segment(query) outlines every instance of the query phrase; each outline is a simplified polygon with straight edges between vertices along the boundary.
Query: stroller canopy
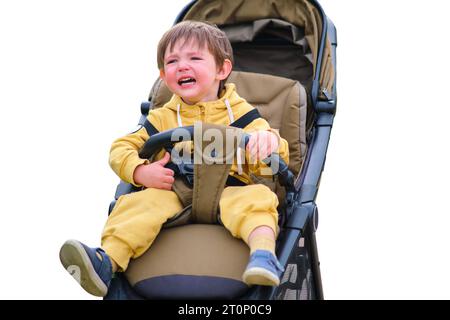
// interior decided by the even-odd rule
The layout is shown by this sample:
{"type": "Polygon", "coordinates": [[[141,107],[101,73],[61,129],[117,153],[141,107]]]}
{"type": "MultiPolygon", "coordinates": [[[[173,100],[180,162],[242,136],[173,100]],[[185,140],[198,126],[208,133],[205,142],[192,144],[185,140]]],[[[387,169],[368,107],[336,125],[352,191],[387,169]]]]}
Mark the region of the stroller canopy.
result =
{"type": "Polygon", "coordinates": [[[321,95],[324,89],[331,93],[334,80],[334,70],[332,66],[331,47],[330,41],[326,39],[322,57],[318,57],[322,31],[322,16],[318,9],[308,0],[273,0],[269,1],[251,0],[218,1],[204,0],[197,0],[188,10],[182,18],[184,20],[194,20],[207,21],[217,24],[225,31],[232,42],[236,61],[236,70],[266,73],[289,78],[300,81],[308,91],[311,87],[311,81],[317,71],[318,60],[321,60],[320,67],[320,81],[321,95]],[[270,49],[270,43],[282,40],[289,42],[292,46],[286,46],[281,50],[278,42],[276,55],[270,49]],[[265,40],[263,44],[266,52],[259,47],[252,50],[247,47],[242,51],[242,47],[246,43],[252,43],[258,45],[258,41],[262,36],[265,40]],[[270,60],[268,70],[261,66],[261,59],[270,60]],[[249,69],[244,66],[256,65],[257,59],[260,70],[249,69]],[[277,55],[285,63],[281,64],[274,63],[273,59],[277,59],[277,55]],[[264,56],[254,56],[263,51],[264,56]],[[292,61],[292,66],[285,62],[292,61]]]}

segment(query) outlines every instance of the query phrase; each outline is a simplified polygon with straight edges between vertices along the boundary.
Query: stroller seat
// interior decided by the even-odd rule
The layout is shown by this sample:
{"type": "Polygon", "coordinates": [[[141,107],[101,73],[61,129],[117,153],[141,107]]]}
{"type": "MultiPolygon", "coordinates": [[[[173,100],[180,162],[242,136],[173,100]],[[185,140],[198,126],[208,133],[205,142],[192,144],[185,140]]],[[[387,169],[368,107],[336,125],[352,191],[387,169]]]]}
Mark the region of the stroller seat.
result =
{"type": "MultiPolygon", "coordinates": [[[[140,297],[150,299],[183,299],[190,298],[231,299],[243,296],[249,288],[241,279],[249,258],[249,248],[243,241],[235,238],[221,225],[195,224],[182,224],[183,217],[178,216],[175,221],[169,220],[156,239],[149,250],[140,257],[131,261],[124,275],[130,290],[140,297]]],[[[279,130],[281,136],[288,140],[290,159],[289,167],[296,175],[300,170],[306,151],[305,121],[306,117],[306,91],[297,81],[275,76],[244,72],[233,72],[228,81],[236,84],[238,94],[257,108],[263,118],[269,121],[272,128],[279,130]]],[[[151,98],[154,108],[161,107],[172,96],[162,81],[158,80],[152,89],[151,98]]],[[[281,186],[277,191],[281,205],[283,194],[281,186]]]]}

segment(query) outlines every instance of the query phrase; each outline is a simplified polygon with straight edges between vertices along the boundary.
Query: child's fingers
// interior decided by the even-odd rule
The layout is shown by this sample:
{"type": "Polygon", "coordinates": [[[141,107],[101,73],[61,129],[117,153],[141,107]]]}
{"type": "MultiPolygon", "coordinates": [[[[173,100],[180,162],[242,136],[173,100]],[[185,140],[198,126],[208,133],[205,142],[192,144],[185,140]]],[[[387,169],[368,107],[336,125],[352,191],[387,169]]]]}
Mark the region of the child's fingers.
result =
{"type": "Polygon", "coordinates": [[[258,159],[258,146],[256,143],[252,145],[249,151],[250,159],[251,163],[255,163],[258,159]]]}
{"type": "Polygon", "coordinates": [[[262,136],[259,141],[260,143],[259,142],[258,158],[261,160],[267,158],[270,154],[270,140],[267,138],[270,138],[266,135],[262,135],[262,136]]]}
{"type": "Polygon", "coordinates": [[[278,149],[278,140],[275,135],[270,132],[265,131],[261,131],[253,134],[252,135],[247,146],[247,150],[251,163],[254,163],[259,160],[265,159],[278,149]]]}
{"type": "Polygon", "coordinates": [[[162,158],[159,160],[154,162],[157,163],[158,163],[162,165],[163,166],[169,162],[170,160],[170,155],[167,151],[162,158]]]}
{"type": "Polygon", "coordinates": [[[273,134],[269,133],[268,133],[264,135],[263,139],[260,139],[260,143],[259,148],[260,146],[260,151],[259,156],[263,159],[271,155],[271,153],[275,152],[277,150],[278,146],[278,140],[273,134]]]}
{"type": "Polygon", "coordinates": [[[173,184],[173,183],[175,179],[173,176],[164,176],[162,180],[164,184],[165,183],[168,183],[173,184]]]}
{"type": "Polygon", "coordinates": [[[167,190],[171,190],[172,186],[172,184],[166,183],[162,183],[161,188],[162,189],[167,190]]]}
{"type": "Polygon", "coordinates": [[[248,143],[247,144],[246,149],[249,153],[250,151],[253,147],[255,143],[255,139],[253,135],[250,138],[248,143]]]}
{"type": "Polygon", "coordinates": [[[270,137],[270,141],[271,153],[274,152],[276,152],[278,150],[279,144],[278,138],[273,134],[271,134],[270,137]]]}
{"type": "Polygon", "coordinates": [[[171,169],[165,168],[163,172],[164,175],[169,176],[174,176],[174,171],[171,169]]]}
{"type": "Polygon", "coordinates": [[[255,143],[255,139],[253,134],[250,138],[248,143],[246,147],[246,152],[249,157],[250,161],[251,162],[252,162],[254,151],[255,143]]]}

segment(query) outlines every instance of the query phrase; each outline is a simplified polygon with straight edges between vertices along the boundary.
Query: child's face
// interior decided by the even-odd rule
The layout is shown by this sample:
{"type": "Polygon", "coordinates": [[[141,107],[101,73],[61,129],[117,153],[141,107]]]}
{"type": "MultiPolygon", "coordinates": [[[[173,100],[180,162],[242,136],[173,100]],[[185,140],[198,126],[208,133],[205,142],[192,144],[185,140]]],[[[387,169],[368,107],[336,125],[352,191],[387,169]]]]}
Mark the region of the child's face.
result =
{"type": "Polygon", "coordinates": [[[181,97],[183,101],[189,104],[214,100],[218,99],[218,90],[220,81],[226,78],[231,71],[231,62],[227,59],[222,66],[217,67],[214,57],[205,45],[203,48],[198,46],[194,39],[185,43],[184,39],[180,39],[172,46],[171,51],[166,50],[164,58],[164,69],[159,71],[162,78],[170,90],[181,97]]]}

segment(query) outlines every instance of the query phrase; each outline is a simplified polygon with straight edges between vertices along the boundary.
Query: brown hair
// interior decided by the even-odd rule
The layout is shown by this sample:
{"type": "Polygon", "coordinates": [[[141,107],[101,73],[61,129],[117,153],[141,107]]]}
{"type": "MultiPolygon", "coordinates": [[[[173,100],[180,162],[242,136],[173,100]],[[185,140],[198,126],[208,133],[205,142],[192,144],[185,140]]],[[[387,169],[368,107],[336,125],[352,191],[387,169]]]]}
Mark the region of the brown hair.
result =
{"type": "Polygon", "coordinates": [[[207,22],[185,20],[175,25],[164,34],[159,42],[157,52],[157,59],[158,69],[164,69],[164,56],[167,48],[171,49],[178,40],[183,39],[185,43],[194,39],[200,47],[206,45],[210,52],[214,57],[216,64],[221,67],[223,64],[225,59],[229,59],[233,64],[233,54],[231,45],[225,33],[215,25],[207,22]]]}

